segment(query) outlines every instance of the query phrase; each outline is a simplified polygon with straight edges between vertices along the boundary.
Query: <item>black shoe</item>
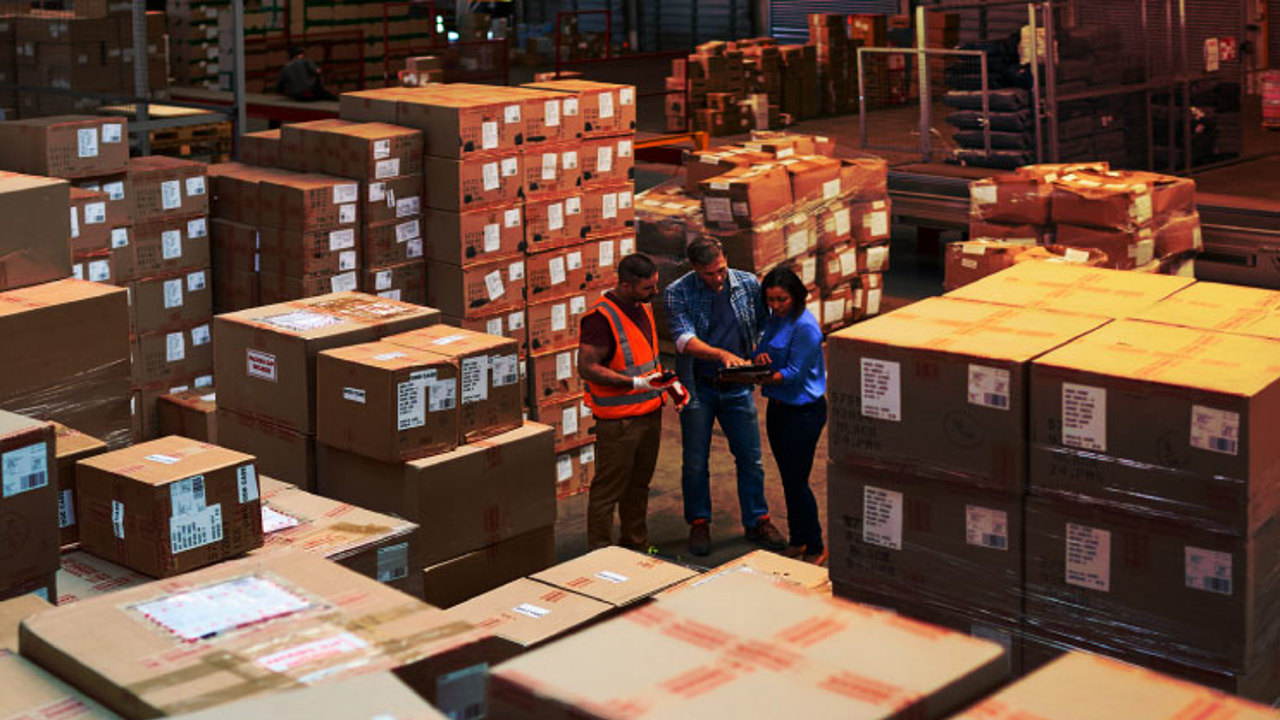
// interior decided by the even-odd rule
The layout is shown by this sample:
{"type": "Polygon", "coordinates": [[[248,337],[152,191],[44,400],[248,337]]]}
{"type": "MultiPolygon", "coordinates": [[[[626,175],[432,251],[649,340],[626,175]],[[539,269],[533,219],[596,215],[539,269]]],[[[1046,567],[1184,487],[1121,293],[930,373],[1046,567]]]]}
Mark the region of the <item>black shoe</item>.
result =
{"type": "Polygon", "coordinates": [[[784,550],[787,546],[786,541],[778,529],[774,526],[769,518],[764,517],[754,527],[747,529],[745,534],[747,539],[765,548],[776,552],[784,550]]]}
{"type": "Polygon", "coordinates": [[[710,554],[710,537],[709,522],[705,521],[700,521],[692,524],[690,529],[689,542],[689,552],[696,556],[706,556],[710,554]]]}

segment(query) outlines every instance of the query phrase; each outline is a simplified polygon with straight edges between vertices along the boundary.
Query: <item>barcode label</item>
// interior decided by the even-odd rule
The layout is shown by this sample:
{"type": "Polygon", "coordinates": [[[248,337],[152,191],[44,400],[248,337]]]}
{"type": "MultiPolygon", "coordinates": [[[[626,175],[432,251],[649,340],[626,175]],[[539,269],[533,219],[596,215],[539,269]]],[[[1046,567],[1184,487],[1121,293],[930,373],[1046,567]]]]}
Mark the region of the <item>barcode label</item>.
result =
{"type": "Polygon", "coordinates": [[[4,453],[0,458],[0,472],[3,497],[8,497],[48,486],[48,456],[46,443],[40,442],[4,453]]]}
{"type": "Polygon", "coordinates": [[[186,515],[173,517],[170,521],[170,531],[171,551],[175,555],[223,540],[222,517],[220,504],[216,504],[197,512],[186,515]]]}
{"type": "Polygon", "coordinates": [[[492,383],[494,387],[503,387],[516,384],[519,380],[518,359],[517,353],[504,356],[491,356],[490,361],[492,383]]]}
{"type": "Polygon", "coordinates": [[[1007,512],[971,505],[967,505],[966,510],[966,544],[993,549],[1002,550],[1008,549],[1008,533],[1007,512]]]}
{"type": "Polygon", "coordinates": [[[408,543],[401,543],[379,549],[377,553],[377,579],[381,582],[391,582],[408,577],[408,543]]]}
{"type": "Polygon", "coordinates": [[[487,716],[486,697],[488,663],[481,663],[476,665],[444,675],[439,676],[436,682],[436,696],[434,704],[446,717],[462,720],[474,720],[487,716]]]}
{"type": "Polygon", "coordinates": [[[205,509],[206,505],[206,495],[205,484],[203,475],[198,475],[170,483],[171,515],[175,517],[186,516],[205,509]]]}
{"type": "Polygon", "coordinates": [[[112,500],[112,517],[113,533],[116,538],[120,539],[124,539],[125,535],[124,520],[124,504],[116,500],[112,500]]]}
{"type": "Polygon", "coordinates": [[[1010,372],[1003,369],[971,364],[968,367],[968,402],[972,404],[1000,410],[1008,410],[1010,402],[1010,372]]]}
{"type": "Polygon", "coordinates": [[[76,524],[76,518],[74,502],[74,495],[71,489],[66,489],[59,492],[59,505],[58,509],[59,523],[59,528],[64,528],[72,526],[76,524]]]}
{"type": "Polygon", "coordinates": [[[1193,405],[1191,413],[1191,422],[1190,443],[1192,447],[1223,454],[1238,455],[1238,443],[1240,435],[1240,417],[1238,413],[1193,405]]]}
{"type": "Polygon", "coordinates": [[[1227,553],[1185,546],[1185,583],[1187,587],[1225,595],[1232,595],[1232,556],[1227,553]]]}

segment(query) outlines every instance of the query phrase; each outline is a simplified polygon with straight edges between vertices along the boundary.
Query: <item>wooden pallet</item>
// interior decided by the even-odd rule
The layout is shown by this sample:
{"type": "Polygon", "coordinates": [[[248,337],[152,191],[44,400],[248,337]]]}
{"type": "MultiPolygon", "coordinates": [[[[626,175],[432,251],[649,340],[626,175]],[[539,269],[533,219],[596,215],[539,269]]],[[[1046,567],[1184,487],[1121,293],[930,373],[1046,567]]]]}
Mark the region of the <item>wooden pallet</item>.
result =
{"type": "Polygon", "coordinates": [[[201,143],[222,140],[231,140],[231,122],[217,122],[213,123],[184,126],[151,131],[150,140],[153,145],[164,143],[201,143]]]}

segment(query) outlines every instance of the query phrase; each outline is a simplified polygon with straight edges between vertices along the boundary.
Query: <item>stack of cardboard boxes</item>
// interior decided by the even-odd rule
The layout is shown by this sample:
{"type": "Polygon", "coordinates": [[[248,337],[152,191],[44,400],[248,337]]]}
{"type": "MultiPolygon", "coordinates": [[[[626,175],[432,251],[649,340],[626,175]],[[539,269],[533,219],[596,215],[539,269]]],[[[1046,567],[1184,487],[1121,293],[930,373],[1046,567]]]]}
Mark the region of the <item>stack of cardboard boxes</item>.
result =
{"type": "Polygon", "coordinates": [[[816,46],[818,59],[819,89],[823,114],[843,114],[855,108],[857,73],[857,43],[850,35],[848,15],[810,14],[808,18],[810,42],[816,46]]]}
{"type": "MultiPolygon", "coordinates": [[[[805,117],[799,93],[791,106],[785,105],[784,56],[787,47],[779,47],[773,38],[758,38],[727,42],[717,41],[700,44],[692,55],[672,60],[672,75],[666,79],[667,100],[665,104],[668,129],[682,131],[686,129],[706,132],[714,136],[739,134],[752,129],[763,130],[780,127],[784,124],[782,113],[788,113],[793,118],[805,117]]],[[[792,68],[792,74],[798,74],[796,92],[806,84],[804,70],[798,65],[792,68]]]]}

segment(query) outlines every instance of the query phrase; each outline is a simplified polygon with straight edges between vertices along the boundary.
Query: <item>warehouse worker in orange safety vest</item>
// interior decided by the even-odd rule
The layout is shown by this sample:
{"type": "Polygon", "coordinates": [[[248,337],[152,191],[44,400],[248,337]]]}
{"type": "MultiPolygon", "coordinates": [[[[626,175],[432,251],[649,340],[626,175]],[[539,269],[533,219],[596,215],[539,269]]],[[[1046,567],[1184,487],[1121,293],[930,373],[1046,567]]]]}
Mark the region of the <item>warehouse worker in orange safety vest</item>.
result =
{"type": "Polygon", "coordinates": [[[657,462],[661,438],[662,407],[668,394],[680,410],[688,401],[688,394],[672,373],[663,372],[659,362],[652,299],[657,296],[658,274],[653,260],[642,254],[631,254],[618,263],[618,286],[604,295],[581,319],[578,370],[587,387],[586,400],[596,419],[596,472],[589,491],[587,517],[588,542],[592,550],[612,544],[613,519],[616,506],[621,525],[618,545],[642,552],[648,551],[647,514],[649,487],[657,462]]]}

